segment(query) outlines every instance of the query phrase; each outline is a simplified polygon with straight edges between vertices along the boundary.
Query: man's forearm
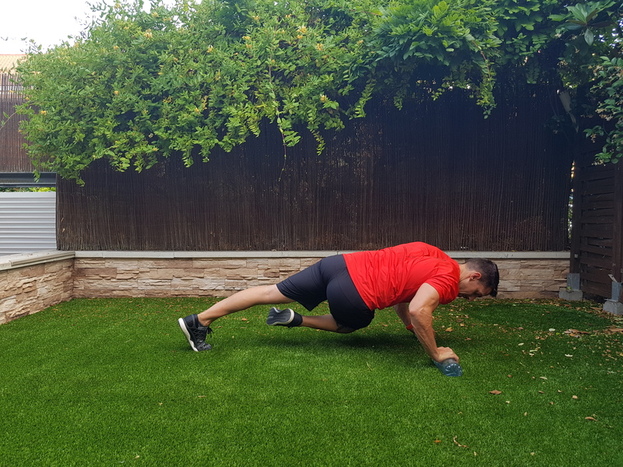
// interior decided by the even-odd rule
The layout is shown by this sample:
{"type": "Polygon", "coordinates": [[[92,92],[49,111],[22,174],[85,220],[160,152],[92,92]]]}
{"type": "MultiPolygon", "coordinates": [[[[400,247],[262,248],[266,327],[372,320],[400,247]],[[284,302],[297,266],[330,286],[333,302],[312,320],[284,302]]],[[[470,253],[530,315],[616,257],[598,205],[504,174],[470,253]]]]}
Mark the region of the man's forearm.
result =
{"type": "Polygon", "coordinates": [[[400,303],[394,306],[395,311],[398,316],[403,322],[405,326],[408,326],[412,324],[411,319],[408,308],[408,304],[406,303],[400,303]]]}
{"type": "Polygon", "coordinates": [[[438,360],[439,356],[438,349],[432,324],[432,315],[425,312],[417,312],[413,313],[410,313],[412,323],[414,327],[413,329],[416,336],[427,354],[434,360],[438,360]]]}
{"type": "Polygon", "coordinates": [[[436,341],[433,326],[433,313],[439,304],[439,296],[437,291],[429,284],[425,283],[420,288],[408,306],[408,310],[410,321],[413,325],[413,329],[417,337],[427,354],[434,360],[439,362],[452,357],[458,361],[458,357],[449,347],[438,347],[436,341]]]}

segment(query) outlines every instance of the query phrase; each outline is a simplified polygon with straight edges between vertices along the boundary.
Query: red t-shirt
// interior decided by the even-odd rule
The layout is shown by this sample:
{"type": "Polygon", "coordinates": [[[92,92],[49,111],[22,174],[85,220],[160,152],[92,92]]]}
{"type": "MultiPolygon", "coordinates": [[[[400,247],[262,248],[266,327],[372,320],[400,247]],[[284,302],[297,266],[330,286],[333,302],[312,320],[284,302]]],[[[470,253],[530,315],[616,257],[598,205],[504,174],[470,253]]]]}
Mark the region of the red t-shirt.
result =
{"type": "Polygon", "coordinates": [[[434,287],[438,293],[441,304],[449,303],[457,297],[460,273],[459,264],[438,248],[421,242],[414,242],[374,251],[367,251],[344,254],[347,268],[357,290],[366,304],[371,309],[382,309],[400,303],[410,302],[422,284],[426,283],[434,287]]]}

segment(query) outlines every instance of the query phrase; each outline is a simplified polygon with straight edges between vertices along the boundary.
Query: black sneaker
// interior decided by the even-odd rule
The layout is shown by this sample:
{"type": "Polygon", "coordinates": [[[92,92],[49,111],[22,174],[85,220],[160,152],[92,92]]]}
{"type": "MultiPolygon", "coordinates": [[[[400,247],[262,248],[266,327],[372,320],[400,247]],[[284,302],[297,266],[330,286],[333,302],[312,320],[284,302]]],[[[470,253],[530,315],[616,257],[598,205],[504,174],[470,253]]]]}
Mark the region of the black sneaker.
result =
{"type": "Polygon", "coordinates": [[[201,325],[196,314],[178,319],[178,323],[182,331],[186,337],[192,349],[197,352],[212,349],[211,345],[206,343],[205,340],[207,335],[213,333],[210,327],[201,325]]]}
{"type": "Polygon", "coordinates": [[[284,326],[291,327],[300,326],[302,322],[302,316],[291,309],[287,309],[281,310],[273,307],[269,311],[268,318],[267,316],[266,324],[273,326],[284,326]]]}

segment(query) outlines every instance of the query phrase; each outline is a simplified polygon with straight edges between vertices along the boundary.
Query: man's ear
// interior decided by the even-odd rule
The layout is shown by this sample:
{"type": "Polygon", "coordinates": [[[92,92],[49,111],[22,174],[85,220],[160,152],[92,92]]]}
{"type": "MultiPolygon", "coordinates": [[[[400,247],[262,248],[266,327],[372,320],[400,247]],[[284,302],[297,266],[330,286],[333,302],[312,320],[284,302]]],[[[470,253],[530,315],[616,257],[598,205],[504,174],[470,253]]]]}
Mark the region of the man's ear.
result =
{"type": "Polygon", "coordinates": [[[480,280],[482,278],[482,274],[481,273],[477,271],[473,271],[470,275],[470,279],[476,280],[480,280]]]}

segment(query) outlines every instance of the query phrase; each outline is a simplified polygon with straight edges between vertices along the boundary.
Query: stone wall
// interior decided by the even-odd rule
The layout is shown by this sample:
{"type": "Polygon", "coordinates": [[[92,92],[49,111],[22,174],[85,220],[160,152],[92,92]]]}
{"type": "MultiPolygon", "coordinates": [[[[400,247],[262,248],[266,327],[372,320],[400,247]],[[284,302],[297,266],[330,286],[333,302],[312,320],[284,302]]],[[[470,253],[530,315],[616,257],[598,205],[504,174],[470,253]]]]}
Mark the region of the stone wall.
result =
{"type": "Polygon", "coordinates": [[[569,259],[562,260],[526,259],[521,260],[505,259],[496,260],[500,271],[500,282],[498,298],[558,298],[559,289],[566,286],[566,278],[569,271],[569,259]]]}
{"type": "Polygon", "coordinates": [[[73,253],[55,253],[31,254],[27,255],[13,255],[0,257],[0,324],[41,310],[61,302],[69,300],[73,297],[73,253]]]}
{"type": "MultiPolygon", "coordinates": [[[[74,286],[74,296],[81,297],[145,296],[150,297],[175,296],[227,296],[234,292],[251,286],[272,284],[312,264],[323,257],[338,253],[334,252],[229,252],[188,254],[171,252],[153,253],[151,257],[129,257],[122,252],[76,252],[74,286]]],[[[560,289],[565,286],[569,265],[569,253],[489,252],[485,253],[450,252],[451,256],[460,262],[474,256],[488,257],[497,263],[500,271],[499,298],[556,298],[560,289]]]]}
{"type": "MultiPolygon", "coordinates": [[[[22,316],[36,312],[55,304],[73,298],[120,297],[214,296],[223,297],[250,286],[272,284],[312,264],[323,257],[338,253],[334,251],[308,252],[101,252],[51,252],[0,257],[0,324],[22,316]]],[[[560,287],[565,287],[570,255],[566,252],[448,252],[459,262],[473,256],[489,257],[499,265],[501,279],[498,298],[556,298],[560,287]]]]}
{"type": "Polygon", "coordinates": [[[338,252],[216,252],[208,253],[154,252],[146,255],[138,253],[129,254],[121,252],[76,252],[74,283],[74,297],[128,297],[132,296],[153,297],[176,296],[210,296],[223,297],[251,286],[273,284],[316,262],[321,258],[338,252]]]}

